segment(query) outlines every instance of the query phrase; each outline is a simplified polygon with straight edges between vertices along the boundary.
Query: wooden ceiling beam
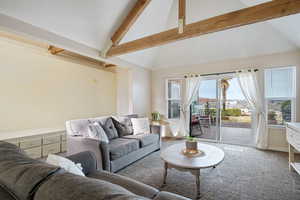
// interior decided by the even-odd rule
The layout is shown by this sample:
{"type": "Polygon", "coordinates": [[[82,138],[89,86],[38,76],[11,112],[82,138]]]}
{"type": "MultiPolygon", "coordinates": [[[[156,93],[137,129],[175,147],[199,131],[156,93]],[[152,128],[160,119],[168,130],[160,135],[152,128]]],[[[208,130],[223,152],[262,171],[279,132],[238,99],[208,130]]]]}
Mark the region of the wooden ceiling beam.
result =
{"type": "Polygon", "coordinates": [[[104,65],[106,68],[115,67],[117,66],[114,64],[106,64],[104,65]]]}
{"type": "Polygon", "coordinates": [[[186,0],[179,0],[179,2],[178,9],[179,7],[178,14],[178,33],[180,34],[184,32],[184,27],[186,23],[186,0]]]}
{"type": "Polygon", "coordinates": [[[56,47],[52,45],[51,44],[48,48],[48,51],[53,55],[57,54],[64,51],[64,49],[56,47]]]}
{"type": "Polygon", "coordinates": [[[66,56],[68,57],[77,59],[87,61],[89,63],[98,65],[105,68],[114,67],[118,66],[117,65],[110,63],[108,63],[91,58],[75,53],[72,52],[61,48],[56,47],[52,45],[49,45],[48,47],[48,51],[53,55],[62,56],[66,56]],[[60,53],[63,52],[62,54],[57,54],[60,53]]]}
{"type": "Polygon", "coordinates": [[[145,9],[147,6],[151,1],[152,0],[137,0],[136,4],[134,6],[127,16],[123,22],[117,30],[113,35],[111,39],[111,40],[114,46],[115,45],[119,44],[131,27],[136,21],[141,14],[145,9]]]}
{"type": "Polygon", "coordinates": [[[116,56],[141,50],[162,45],[173,42],[211,33],[225,30],[246,25],[252,24],[286,16],[299,13],[300,11],[300,0],[274,0],[269,2],[232,12],[204,20],[190,24],[185,26],[183,34],[178,34],[178,28],[171,29],[160,33],[149,36],[129,42],[116,46],[112,47],[107,53],[107,57],[116,56]]]}

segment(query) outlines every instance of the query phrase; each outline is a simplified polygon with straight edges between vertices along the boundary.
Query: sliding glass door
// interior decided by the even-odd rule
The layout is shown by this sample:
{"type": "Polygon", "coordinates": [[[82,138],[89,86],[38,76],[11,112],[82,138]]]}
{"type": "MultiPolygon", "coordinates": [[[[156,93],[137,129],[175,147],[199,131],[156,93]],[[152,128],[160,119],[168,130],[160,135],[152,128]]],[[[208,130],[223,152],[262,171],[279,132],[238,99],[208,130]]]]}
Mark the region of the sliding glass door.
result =
{"type": "Polygon", "coordinates": [[[221,115],[220,124],[220,140],[225,143],[254,146],[254,140],[255,142],[254,134],[252,130],[252,112],[248,103],[243,94],[237,79],[236,77],[226,77],[220,79],[220,104],[221,102],[220,111],[221,115]]]}
{"type": "Polygon", "coordinates": [[[194,98],[195,98],[191,106],[191,135],[199,138],[213,140],[218,140],[219,138],[219,96],[218,79],[208,79],[202,81],[199,88],[197,94],[194,98]]]}
{"type": "Polygon", "coordinates": [[[223,141],[221,142],[242,145],[254,145],[254,135],[252,129],[252,120],[251,111],[238,83],[237,78],[231,75],[226,76],[207,77],[202,81],[200,86],[191,106],[191,119],[190,124],[191,130],[191,136],[197,137],[206,140],[223,141]]]}

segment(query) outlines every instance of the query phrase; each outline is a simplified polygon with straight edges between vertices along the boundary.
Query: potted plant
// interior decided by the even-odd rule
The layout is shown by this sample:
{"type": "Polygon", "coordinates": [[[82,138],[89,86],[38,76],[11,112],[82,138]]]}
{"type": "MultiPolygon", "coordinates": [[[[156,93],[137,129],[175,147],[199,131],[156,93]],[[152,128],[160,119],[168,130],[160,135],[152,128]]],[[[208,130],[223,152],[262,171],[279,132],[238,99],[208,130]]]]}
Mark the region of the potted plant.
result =
{"type": "Polygon", "coordinates": [[[154,112],[150,115],[152,115],[152,120],[155,121],[160,121],[161,120],[160,113],[158,112],[154,112]]]}
{"type": "Polygon", "coordinates": [[[197,139],[194,137],[189,136],[187,137],[186,138],[186,151],[191,153],[195,153],[198,152],[197,139]]]}

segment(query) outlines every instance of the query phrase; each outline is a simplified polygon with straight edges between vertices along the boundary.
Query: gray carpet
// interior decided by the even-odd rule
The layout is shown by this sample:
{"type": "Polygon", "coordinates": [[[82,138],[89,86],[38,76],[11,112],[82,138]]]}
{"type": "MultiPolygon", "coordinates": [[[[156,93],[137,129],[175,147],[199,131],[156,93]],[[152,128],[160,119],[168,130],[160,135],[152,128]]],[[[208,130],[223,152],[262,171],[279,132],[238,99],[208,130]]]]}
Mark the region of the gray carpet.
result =
{"type": "MultiPolygon", "coordinates": [[[[225,155],[225,160],[215,169],[203,169],[201,172],[201,192],[202,196],[201,200],[234,200],[238,199],[243,200],[300,200],[300,176],[294,172],[289,172],[288,167],[288,154],[286,153],[267,151],[261,151],[254,148],[222,144],[208,143],[223,148],[225,155]]],[[[163,177],[163,163],[160,157],[160,152],[156,152],[136,162],[117,173],[135,179],[158,188],[160,187],[163,177]]],[[[177,171],[173,169],[168,172],[167,182],[167,186],[163,187],[162,190],[171,192],[191,198],[193,198],[195,193],[195,182],[194,178],[191,174],[177,171]]],[[[163,149],[165,147],[181,141],[169,141],[163,143],[163,149]]]]}

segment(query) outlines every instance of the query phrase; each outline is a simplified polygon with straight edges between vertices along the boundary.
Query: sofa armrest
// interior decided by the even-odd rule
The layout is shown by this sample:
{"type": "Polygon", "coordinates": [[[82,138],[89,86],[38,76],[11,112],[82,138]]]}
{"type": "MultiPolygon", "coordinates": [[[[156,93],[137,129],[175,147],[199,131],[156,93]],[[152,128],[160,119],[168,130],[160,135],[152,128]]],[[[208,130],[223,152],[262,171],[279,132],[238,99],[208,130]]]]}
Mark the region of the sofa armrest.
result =
{"type": "Polygon", "coordinates": [[[88,177],[97,179],[109,182],[120,186],[137,195],[142,196],[147,198],[152,199],[159,193],[159,190],[155,189],[155,188],[127,177],[112,173],[105,171],[97,171],[97,172],[90,174],[88,177]]]}
{"type": "Polygon", "coordinates": [[[161,132],[162,130],[161,125],[155,125],[151,124],[150,127],[150,133],[153,134],[158,134],[159,138],[159,144],[161,147],[161,132]]]}
{"type": "Polygon", "coordinates": [[[154,134],[159,134],[160,136],[161,132],[161,126],[159,125],[150,125],[150,132],[154,134]]]}
{"type": "Polygon", "coordinates": [[[97,172],[97,161],[96,157],[93,152],[87,151],[83,151],[85,152],[82,152],[68,156],[66,157],[75,163],[80,163],[83,169],[84,174],[87,175],[95,172],[96,170],[97,172]]]}
{"type": "Polygon", "coordinates": [[[100,147],[102,155],[102,169],[107,171],[111,171],[110,157],[110,153],[109,146],[108,144],[104,142],[100,142],[100,147]]]}
{"type": "Polygon", "coordinates": [[[67,156],[87,151],[92,152],[96,159],[96,167],[97,169],[101,169],[103,168],[102,163],[102,153],[100,149],[100,141],[87,138],[86,138],[79,136],[72,136],[68,135],[67,138],[67,156]]]}

